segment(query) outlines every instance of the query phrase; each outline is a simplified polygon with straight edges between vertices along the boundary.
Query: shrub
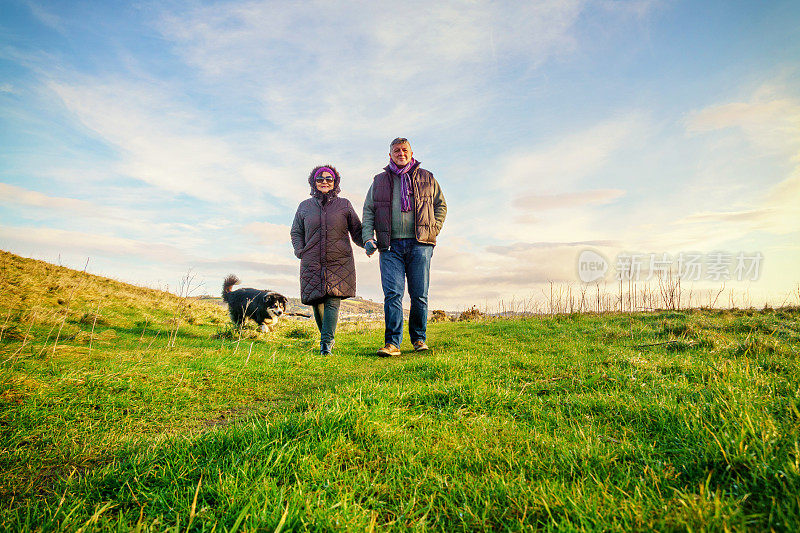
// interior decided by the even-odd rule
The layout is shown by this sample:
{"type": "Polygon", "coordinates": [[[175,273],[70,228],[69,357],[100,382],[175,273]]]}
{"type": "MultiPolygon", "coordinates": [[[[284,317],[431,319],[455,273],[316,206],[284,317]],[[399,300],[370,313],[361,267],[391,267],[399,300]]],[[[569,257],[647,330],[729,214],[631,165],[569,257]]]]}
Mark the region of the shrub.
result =
{"type": "Polygon", "coordinates": [[[484,314],[475,306],[471,306],[473,307],[461,313],[458,319],[459,321],[478,320],[484,317],[484,314]]]}
{"type": "Polygon", "coordinates": [[[435,322],[449,321],[450,319],[444,310],[434,310],[431,315],[430,321],[435,322]]]}

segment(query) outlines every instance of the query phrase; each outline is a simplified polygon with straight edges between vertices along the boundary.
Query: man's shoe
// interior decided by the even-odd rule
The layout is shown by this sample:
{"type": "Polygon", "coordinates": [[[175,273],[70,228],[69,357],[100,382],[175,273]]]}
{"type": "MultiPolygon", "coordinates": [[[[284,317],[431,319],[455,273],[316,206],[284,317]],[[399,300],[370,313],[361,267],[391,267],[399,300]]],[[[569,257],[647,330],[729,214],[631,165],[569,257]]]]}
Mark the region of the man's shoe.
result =
{"type": "Polygon", "coordinates": [[[383,357],[398,356],[402,354],[398,347],[388,342],[385,346],[377,350],[377,355],[383,357]]]}
{"type": "Polygon", "coordinates": [[[413,343],[414,350],[417,352],[427,351],[429,348],[427,344],[422,340],[418,340],[413,343]]]}

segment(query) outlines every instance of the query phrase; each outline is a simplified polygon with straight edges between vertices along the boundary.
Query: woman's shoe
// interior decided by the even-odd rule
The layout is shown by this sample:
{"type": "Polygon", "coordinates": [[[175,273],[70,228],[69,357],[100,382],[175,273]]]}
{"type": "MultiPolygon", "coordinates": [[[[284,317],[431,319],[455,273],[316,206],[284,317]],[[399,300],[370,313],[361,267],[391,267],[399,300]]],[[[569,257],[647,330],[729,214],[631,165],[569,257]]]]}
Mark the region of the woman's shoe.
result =
{"type": "Polygon", "coordinates": [[[320,355],[331,355],[332,353],[332,349],[335,343],[335,341],[331,341],[330,343],[321,343],[320,348],[320,355]]]}

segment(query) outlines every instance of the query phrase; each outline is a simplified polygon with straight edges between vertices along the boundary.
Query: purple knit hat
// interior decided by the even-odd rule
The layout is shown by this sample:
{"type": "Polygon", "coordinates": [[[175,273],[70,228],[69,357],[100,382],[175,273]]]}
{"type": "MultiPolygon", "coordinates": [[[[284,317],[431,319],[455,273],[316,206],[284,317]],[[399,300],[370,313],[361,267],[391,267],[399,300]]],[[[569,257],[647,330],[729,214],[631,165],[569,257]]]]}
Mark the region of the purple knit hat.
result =
{"type": "Polygon", "coordinates": [[[315,171],[314,175],[314,179],[315,179],[320,176],[323,172],[328,172],[332,177],[336,178],[337,174],[334,170],[327,166],[321,166],[315,171]]]}
{"type": "Polygon", "coordinates": [[[311,171],[308,178],[308,182],[310,186],[310,195],[317,197],[322,194],[316,189],[315,179],[324,172],[330,173],[334,178],[334,187],[327,195],[335,198],[341,190],[340,187],[340,182],[341,178],[338,172],[334,166],[330,164],[314,167],[311,171]]]}

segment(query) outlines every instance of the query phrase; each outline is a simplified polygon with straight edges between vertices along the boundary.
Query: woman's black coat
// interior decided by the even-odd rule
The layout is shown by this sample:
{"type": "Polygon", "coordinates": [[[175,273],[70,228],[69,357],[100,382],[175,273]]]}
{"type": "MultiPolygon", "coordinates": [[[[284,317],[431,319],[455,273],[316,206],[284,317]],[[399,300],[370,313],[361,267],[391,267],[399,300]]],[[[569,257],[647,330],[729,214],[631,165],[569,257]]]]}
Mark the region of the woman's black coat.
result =
{"type": "MultiPolygon", "coordinates": [[[[300,277],[301,291],[301,301],[308,305],[316,303],[328,295],[345,298],[356,296],[356,274],[350,238],[359,246],[363,247],[361,222],[349,200],[336,196],[336,191],[325,196],[317,195],[300,203],[291,228],[291,238],[295,255],[301,259],[300,277]]],[[[339,177],[337,173],[335,185],[338,190],[339,177]]]]}

